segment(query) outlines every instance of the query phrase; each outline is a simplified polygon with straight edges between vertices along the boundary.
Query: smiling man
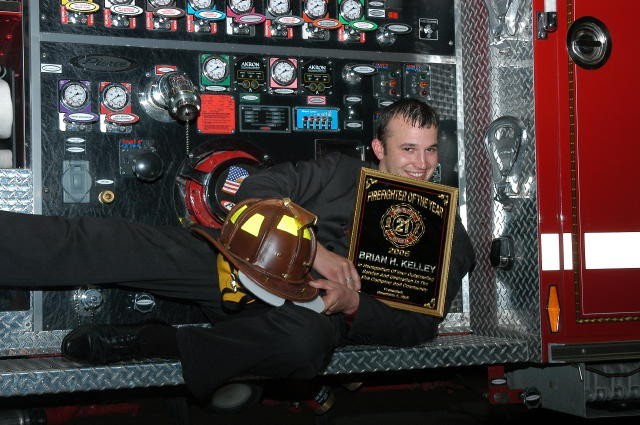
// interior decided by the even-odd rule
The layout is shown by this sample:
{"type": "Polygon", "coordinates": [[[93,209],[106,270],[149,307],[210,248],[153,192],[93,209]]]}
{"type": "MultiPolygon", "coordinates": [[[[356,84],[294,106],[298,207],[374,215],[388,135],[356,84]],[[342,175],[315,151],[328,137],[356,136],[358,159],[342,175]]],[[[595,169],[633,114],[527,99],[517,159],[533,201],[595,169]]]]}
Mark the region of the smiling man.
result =
{"type": "Polygon", "coordinates": [[[372,150],[379,161],[378,168],[381,171],[419,180],[427,180],[431,179],[438,164],[438,124],[435,112],[427,105],[414,101],[408,100],[393,104],[380,115],[376,137],[372,142],[372,150]]]}
{"type": "MultiPolygon", "coordinates": [[[[323,313],[301,314],[304,308],[287,304],[262,316],[258,327],[255,320],[235,319],[229,325],[231,331],[225,333],[226,323],[219,323],[210,331],[183,329],[177,334],[185,379],[195,393],[209,391],[213,383],[219,383],[245,370],[269,376],[276,370],[300,377],[309,377],[322,371],[334,348],[350,344],[373,344],[405,346],[423,343],[435,337],[441,319],[415,312],[395,309],[360,291],[361,281],[353,263],[347,259],[351,222],[353,217],[360,169],[366,167],[424,181],[432,178],[438,163],[438,121],[436,113],[429,105],[414,99],[403,99],[385,108],[380,114],[372,147],[378,163],[364,161],[336,152],[314,160],[279,164],[251,175],[244,180],[236,196],[238,202],[251,198],[288,198],[317,216],[316,226],[317,244],[316,256],[312,266],[315,278],[308,284],[322,291],[323,313]],[[214,359],[235,358],[233,370],[219,370],[214,359]],[[270,362],[259,362],[257,352],[268,356],[270,362]],[[236,345],[242,347],[245,354],[239,355],[236,345]],[[244,335],[252,335],[253,341],[248,341],[244,335]],[[287,346],[287,353],[280,349],[287,346]]],[[[475,254],[465,229],[457,217],[454,233],[445,304],[445,315],[461,286],[461,280],[472,268],[475,262],[475,254]]]]}
{"type": "MultiPolygon", "coordinates": [[[[327,293],[324,298],[328,313],[339,313],[351,314],[358,310],[360,298],[356,291],[360,289],[360,278],[352,262],[347,259],[349,233],[354,210],[359,173],[362,167],[376,168],[381,171],[427,182],[432,178],[438,164],[438,118],[434,109],[421,101],[412,99],[403,99],[392,104],[382,110],[378,118],[375,137],[370,144],[379,164],[365,162],[339,153],[333,153],[316,160],[279,164],[262,172],[254,174],[245,180],[237,195],[239,199],[255,197],[287,197],[311,211],[318,216],[317,232],[319,244],[313,267],[317,274],[328,280],[316,280],[316,285],[327,293]]],[[[455,233],[463,238],[471,253],[464,254],[472,257],[473,253],[464,228],[458,222],[455,233]]],[[[449,303],[459,288],[458,283],[452,281],[449,303]]]]}
{"type": "MultiPolygon", "coordinates": [[[[257,298],[229,311],[223,303],[224,289],[219,286],[230,278],[228,270],[219,260],[220,247],[196,236],[187,229],[171,226],[160,227],[129,223],[121,219],[103,219],[92,217],[66,218],[0,212],[0,260],[0,287],[26,287],[38,281],[40,287],[68,287],[92,284],[141,289],[166,297],[197,303],[214,324],[210,328],[184,326],[177,329],[167,324],[151,322],[131,325],[92,325],[80,327],[67,335],[62,344],[62,353],[71,359],[93,363],[107,363],[134,358],[167,357],[180,359],[186,385],[197,398],[205,400],[221,385],[235,377],[248,374],[278,378],[313,378],[325,368],[335,348],[351,344],[373,344],[407,346],[423,343],[436,336],[441,319],[415,312],[395,309],[360,291],[361,280],[353,264],[347,259],[348,243],[360,172],[363,166],[421,180],[432,178],[438,162],[437,118],[433,109],[420,101],[407,99],[396,102],[381,113],[372,147],[378,161],[376,165],[337,152],[315,160],[279,164],[246,177],[236,195],[236,202],[256,202],[248,198],[287,198],[317,218],[315,229],[317,248],[312,264],[305,260],[305,267],[313,269],[314,279],[307,284],[323,291],[313,308],[303,306],[293,300],[277,304],[257,298]]],[[[460,221],[456,219],[448,277],[445,314],[461,285],[461,280],[473,267],[475,256],[468,236],[460,221]]],[[[234,213],[227,222],[240,219],[234,213]]]]}

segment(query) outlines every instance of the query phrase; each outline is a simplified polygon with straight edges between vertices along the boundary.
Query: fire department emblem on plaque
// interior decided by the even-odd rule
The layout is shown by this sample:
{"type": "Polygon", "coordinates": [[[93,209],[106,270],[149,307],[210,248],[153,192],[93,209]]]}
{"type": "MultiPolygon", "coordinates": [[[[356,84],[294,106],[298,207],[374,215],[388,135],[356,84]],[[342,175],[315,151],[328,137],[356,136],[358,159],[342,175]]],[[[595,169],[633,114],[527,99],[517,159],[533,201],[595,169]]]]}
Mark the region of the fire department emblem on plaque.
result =
{"type": "Polygon", "coordinates": [[[421,215],[409,204],[403,203],[390,206],[382,216],[380,222],[381,227],[385,238],[392,244],[398,248],[406,248],[415,245],[425,233],[425,226],[421,215]]]}

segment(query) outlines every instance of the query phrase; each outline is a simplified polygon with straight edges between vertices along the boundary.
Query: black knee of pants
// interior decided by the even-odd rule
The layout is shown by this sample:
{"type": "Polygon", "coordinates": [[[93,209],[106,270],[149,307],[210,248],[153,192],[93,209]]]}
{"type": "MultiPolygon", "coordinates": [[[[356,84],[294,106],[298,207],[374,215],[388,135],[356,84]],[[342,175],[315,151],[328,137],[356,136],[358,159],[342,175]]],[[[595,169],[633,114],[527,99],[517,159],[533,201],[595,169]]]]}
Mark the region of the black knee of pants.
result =
{"type": "Polygon", "coordinates": [[[290,304],[286,307],[274,310],[272,320],[278,324],[279,332],[272,333],[270,345],[278,348],[274,351],[274,355],[257,364],[249,371],[253,374],[280,378],[312,378],[322,371],[328,362],[337,343],[333,326],[327,316],[290,304]],[[287,320],[286,326],[282,326],[282,320],[287,320]]]}
{"type": "Polygon", "coordinates": [[[205,399],[220,385],[232,378],[248,374],[259,376],[277,378],[310,378],[322,371],[338,341],[338,335],[331,320],[327,316],[287,303],[278,308],[266,308],[263,314],[237,318],[214,324],[212,328],[182,328],[178,330],[178,341],[185,383],[196,397],[205,399]]]}

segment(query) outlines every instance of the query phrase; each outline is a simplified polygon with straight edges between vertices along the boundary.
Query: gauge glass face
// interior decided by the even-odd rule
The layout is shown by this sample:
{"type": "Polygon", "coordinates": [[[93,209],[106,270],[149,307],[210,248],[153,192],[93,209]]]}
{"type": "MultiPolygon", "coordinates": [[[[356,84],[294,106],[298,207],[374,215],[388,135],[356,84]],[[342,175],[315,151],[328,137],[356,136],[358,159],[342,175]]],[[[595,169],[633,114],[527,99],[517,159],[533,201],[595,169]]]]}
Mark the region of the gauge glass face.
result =
{"type": "Polygon", "coordinates": [[[359,1],[355,0],[344,0],[340,6],[340,11],[343,17],[347,19],[352,20],[358,19],[362,17],[363,10],[362,5],[359,1]]]}
{"type": "Polygon", "coordinates": [[[189,0],[189,3],[194,10],[209,9],[212,7],[212,0],[189,0]]]}
{"type": "Polygon", "coordinates": [[[212,56],[207,58],[203,64],[203,73],[209,80],[214,81],[222,81],[227,75],[227,63],[221,58],[217,56],[212,56]]]}
{"type": "Polygon", "coordinates": [[[61,99],[64,105],[71,109],[78,109],[82,107],[87,104],[88,100],[88,92],[86,87],[82,83],[76,82],[68,82],[63,86],[61,95],[61,99]]]}
{"type": "Polygon", "coordinates": [[[295,79],[296,70],[295,65],[290,61],[285,59],[281,59],[276,61],[272,64],[271,73],[273,80],[282,86],[287,86],[291,84],[295,79]]]}
{"type": "Polygon", "coordinates": [[[290,13],[291,9],[289,0],[269,0],[268,5],[268,10],[272,15],[276,16],[280,16],[285,15],[290,13]]]}
{"type": "Polygon", "coordinates": [[[132,0],[110,0],[110,3],[113,5],[127,5],[131,4],[132,0]]]}
{"type": "Polygon", "coordinates": [[[103,104],[111,110],[118,111],[124,109],[129,103],[129,93],[125,87],[119,84],[113,84],[106,87],[103,92],[103,104]]]}
{"type": "Polygon", "coordinates": [[[249,13],[253,7],[253,0],[229,0],[229,6],[232,11],[237,14],[242,14],[249,13]]]}
{"type": "Polygon", "coordinates": [[[327,13],[327,4],[325,0],[306,0],[305,2],[304,9],[305,13],[312,19],[318,19],[324,17],[327,13]]]}
{"type": "Polygon", "coordinates": [[[163,7],[172,6],[174,0],[149,0],[150,5],[155,8],[159,8],[163,7]]]}

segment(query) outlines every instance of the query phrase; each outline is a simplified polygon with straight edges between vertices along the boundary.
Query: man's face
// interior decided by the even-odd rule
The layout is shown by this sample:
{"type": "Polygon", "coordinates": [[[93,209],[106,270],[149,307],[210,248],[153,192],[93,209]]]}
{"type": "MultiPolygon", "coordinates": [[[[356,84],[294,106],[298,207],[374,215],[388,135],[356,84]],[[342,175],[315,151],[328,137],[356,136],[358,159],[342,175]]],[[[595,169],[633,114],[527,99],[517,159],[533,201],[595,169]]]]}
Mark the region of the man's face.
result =
{"type": "Polygon", "coordinates": [[[388,123],[386,148],[379,139],[372,140],[372,148],[379,161],[379,170],[401,176],[422,180],[428,180],[433,174],[438,163],[438,151],[437,146],[438,140],[436,127],[426,128],[413,127],[401,117],[395,117],[388,123]]]}

